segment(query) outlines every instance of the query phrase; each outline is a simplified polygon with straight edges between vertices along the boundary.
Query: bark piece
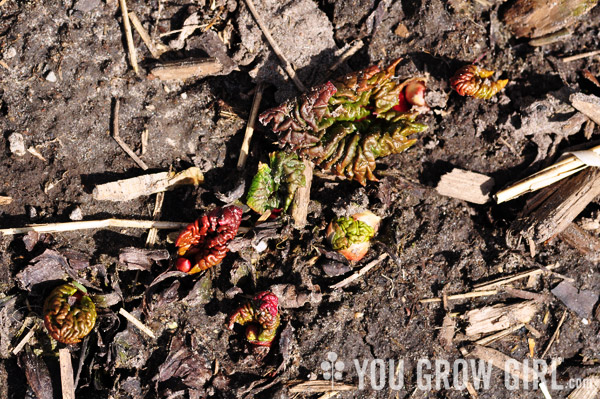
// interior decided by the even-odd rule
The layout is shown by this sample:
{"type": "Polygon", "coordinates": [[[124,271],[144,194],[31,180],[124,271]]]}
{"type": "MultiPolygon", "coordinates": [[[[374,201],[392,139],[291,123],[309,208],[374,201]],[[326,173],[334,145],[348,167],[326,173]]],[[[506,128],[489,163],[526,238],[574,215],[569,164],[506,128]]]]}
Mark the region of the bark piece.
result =
{"type": "Polygon", "coordinates": [[[582,381],[581,386],[574,390],[568,397],[568,399],[592,399],[600,397],[600,375],[596,374],[587,377],[582,381]]]}
{"type": "Polygon", "coordinates": [[[570,96],[570,100],[574,108],[584,114],[596,123],[600,125],[600,97],[593,95],[586,95],[582,93],[576,93],[570,96]]]}
{"type": "Polygon", "coordinates": [[[440,181],[435,189],[439,194],[459,199],[478,204],[484,204],[490,200],[490,193],[494,185],[494,179],[485,175],[455,168],[449,173],[442,176],[440,181]]]}
{"type": "Polygon", "coordinates": [[[528,201],[519,218],[513,222],[507,234],[507,242],[509,246],[514,247],[518,245],[520,236],[535,244],[543,243],[564,231],[586,206],[600,194],[600,168],[588,168],[559,182],[545,188],[528,201]]]}
{"type": "Polygon", "coordinates": [[[180,185],[197,185],[203,183],[204,179],[203,175],[199,168],[192,167],[173,175],[168,172],[161,172],[152,174],[148,174],[132,178],[125,179],[98,185],[93,189],[93,198],[96,200],[121,201],[126,201],[146,195],[150,195],[156,193],[171,190],[180,185]]]}
{"type": "Polygon", "coordinates": [[[600,240],[586,231],[581,227],[574,223],[570,223],[564,231],[559,234],[559,238],[585,255],[586,258],[592,262],[596,263],[600,262],[600,240]]]}
{"type": "Polygon", "coordinates": [[[43,360],[37,356],[28,348],[19,358],[19,364],[22,369],[24,369],[28,384],[32,389],[38,399],[53,399],[54,397],[51,377],[47,366],[43,360]]]}
{"type": "Polygon", "coordinates": [[[213,76],[219,74],[223,69],[223,65],[215,58],[207,58],[196,60],[180,61],[171,63],[167,63],[156,65],[150,72],[152,76],[162,80],[185,80],[193,78],[202,78],[208,76],[213,76]]]}
{"type": "Polygon", "coordinates": [[[560,0],[556,1],[538,0],[517,0],[507,11],[504,15],[503,20],[517,37],[539,37],[554,32],[571,25],[577,21],[580,17],[588,12],[597,4],[597,0],[560,0]]]}
{"type": "Polygon", "coordinates": [[[466,335],[471,337],[506,329],[520,323],[528,323],[533,317],[539,309],[539,303],[532,301],[527,301],[519,303],[505,306],[499,305],[472,310],[466,313],[464,317],[469,324],[466,330],[466,335]]]}

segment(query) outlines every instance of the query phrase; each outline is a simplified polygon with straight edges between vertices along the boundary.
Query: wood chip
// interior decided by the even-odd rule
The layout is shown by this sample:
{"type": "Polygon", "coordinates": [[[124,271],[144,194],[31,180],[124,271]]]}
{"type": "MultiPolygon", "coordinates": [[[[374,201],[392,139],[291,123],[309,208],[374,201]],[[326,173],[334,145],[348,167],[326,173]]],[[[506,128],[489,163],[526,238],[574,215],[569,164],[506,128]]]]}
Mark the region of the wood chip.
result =
{"type": "Polygon", "coordinates": [[[435,189],[439,194],[459,199],[478,204],[484,204],[490,200],[490,193],[494,185],[494,179],[485,175],[455,168],[449,173],[442,176],[440,181],[435,189]]]}
{"type": "Polygon", "coordinates": [[[151,69],[151,77],[155,77],[161,80],[177,80],[184,81],[193,78],[201,78],[215,75],[221,72],[223,68],[222,64],[215,58],[205,58],[203,59],[189,60],[182,62],[176,62],[160,64],[151,69]]]}
{"type": "Polygon", "coordinates": [[[12,203],[13,199],[12,197],[8,196],[0,196],[0,205],[8,205],[12,203]]]}
{"type": "Polygon", "coordinates": [[[126,201],[160,192],[171,190],[182,185],[198,185],[204,182],[203,174],[198,167],[191,167],[174,175],[169,172],[160,172],[116,181],[98,185],[93,190],[92,196],[95,200],[118,201],[126,201]]]}
{"type": "Polygon", "coordinates": [[[357,272],[345,279],[335,284],[330,286],[331,289],[338,289],[344,287],[359,278],[365,274],[374,267],[379,264],[388,257],[388,253],[383,253],[376,259],[370,262],[362,268],[357,272]]]}
{"type": "Polygon", "coordinates": [[[61,377],[62,399],[75,399],[75,391],[73,373],[72,363],[70,350],[67,348],[59,349],[60,373],[61,377]]]}
{"type": "Polygon", "coordinates": [[[532,301],[527,301],[511,305],[496,305],[468,311],[463,317],[468,323],[466,330],[466,335],[470,337],[476,337],[498,331],[508,329],[517,324],[528,323],[538,311],[540,307],[539,303],[532,301]]]}
{"type": "Polygon", "coordinates": [[[597,124],[600,124],[600,97],[593,95],[586,95],[582,93],[575,93],[570,96],[570,100],[574,108],[575,108],[582,113],[592,120],[597,124]]]}
{"type": "Polygon", "coordinates": [[[454,318],[447,313],[444,318],[442,323],[442,327],[438,336],[438,340],[443,347],[448,350],[451,348],[452,341],[454,337],[455,329],[455,322],[454,318]]]}
{"type": "Polygon", "coordinates": [[[600,375],[596,374],[587,377],[581,382],[581,386],[574,390],[568,397],[568,399],[597,399],[600,395],[600,375]]]}

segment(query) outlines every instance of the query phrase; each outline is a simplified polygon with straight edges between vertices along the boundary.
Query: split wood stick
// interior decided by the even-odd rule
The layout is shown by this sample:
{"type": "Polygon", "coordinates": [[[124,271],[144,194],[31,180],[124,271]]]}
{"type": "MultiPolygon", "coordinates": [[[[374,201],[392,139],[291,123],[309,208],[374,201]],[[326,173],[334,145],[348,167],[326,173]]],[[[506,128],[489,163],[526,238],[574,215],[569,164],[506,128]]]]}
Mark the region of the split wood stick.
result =
{"type": "MultiPolygon", "coordinates": [[[[158,220],[161,214],[164,200],[165,194],[164,192],[159,192],[156,197],[154,210],[153,213],[153,220],[158,220]]],[[[157,237],[158,229],[153,228],[149,230],[146,242],[146,247],[152,247],[155,245],[157,237]]]]}
{"type": "MultiPolygon", "coordinates": [[[[493,280],[489,282],[476,284],[474,286],[475,291],[487,290],[499,286],[508,284],[512,282],[532,276],[535,276],[546,272],[546,270],[540,269],[533,269],[535,270],[526,271],[512,276],[504,277],[493,280]]],[[[546,267],[547,270],[551,270],[556,268],[560,266],[559,262],[546,267]]]]}
{"type": "Polygon", "coordinates": [[[142,39],[148,49],[152,55],[152,57],[156,59],[160,58],[161,54],[164,53],[167,48],[168,47],[164,46],[159,50],[152,40],[135,13],[132,11],[128,13],[128,15],[130,20],[136,30],[142,39]]]}
{"type": "MultiPolygon", "coordinates": [[[[148,166],[142,161],[120,137],[119,132],[119,119],[120,99],[115,97],[115,102],[113,114],[113,138],[121,147],[143,170],[147,170],[148,166]]],[[[125,0],[120,0],[123,2],[125,0]]]]}
{"type": "Polygon", "coordinates": [[[75,392],[71,354],[68,348],[63,348],[59,350],[60,373],[61,377],[62,399],[75,399],[75,392]]]}
{"type": "Polygon", "coordinates": [[[9,196],[0,196],[0,205],[7,205],[13,202],[13,198],[9,196]]]}
{"type": "Polygon", "coordinates": [[[522,323],[517,324],[504,330],[477,340],[475,343],[479,345],[485,346],[495,341],[513,333],[526,326],[522,323]]]}
{"type": "Polygon", "coordinates": [[[307,89],[299,79],[294,69],[281,50],[277,43],[272,36],[268,28],[257,11],[252,0],[245,0],[245,2],[251,12],[264,35],[276,55],[284,66],[285,71],[286,71],[299,90],[306,93],[307,89]]]}
{"type": "Polygon", "coordinates": [[[150,329],[130,313],[125,310],[126,309],[121,308],[118,313],[123,316],[137,328],[144,333],[150,337],[154,339],[156,339],[156,337],[152,330],[150,329]]]}
{"type": "Polygon", "coordinates": [[[222,71],[224,66],[215,58],[201,58],[203,59],[198,59],[183,61],[178,61],[160,64],[155,66],[150,72],[152,76],[161,80],[177,80],[184,81],[191,78],[201,78],[207,76],[212,76],[222,71]]]}
{"type": "Polygon", "coordinates": [[[263,93],[265,85],[261,82],[256,86],[256,90],[251,108],[250,114],[246,128],[244,137],[238,160],[237,166],[238,170],[242,170],[245,167],[249,151],[250,143],[253,134],[258,112],[262,98],[263,93]]]}
{"type": "MultiPolygon", "coordinates": [[[[476,291],[460,294],[451,295],[447,296],[447,300],[457,300],[474,298],[478,297],[494,295],[498,294],[499,290],[489,290],[485,291],[476,291]]],[[[442,302],[442,298],[428,298],[426,299],[422,299],[418,302],[423,303],[435,303],[442,302]]]]}
{"type": "Polygon", "coordinates": [[[370,262],[362,268],[357,272],[345,279],[335,284],[330,286],[331,289],[338,289],[346,286],[351,283],[365,274],[374,267],[379,264],[388,257],[388,253],[383,253],[376,259],[370,262]]]}
{"type": "Polygon", "coordinates": [[[154,228],[176,230],[186,227],[189,223],[185,222],[154,221],[144,220],[134,220],[118,219],[111,218],[111,219],[82,221],[61,223],[35,224],[22,227],[0,229],[0,234],[5,235],[10,235],[21,234],[33,231],[44,233],[75,231],[88,229],[115,228],[126,228],[149,229],[154,228]]]}
{"type": "Polygon", "coordinates": [[[130,62],[133,69],[135,73],[139,75],[139,70],[137,62],[136,50],[134,45],[131,28],[126,1],[127,0],[119,0],[122,16],[128,50],[130,62]]]}
{"type": "Polygon", "coordinates": [[[468,202],[479,204],[484,204],[490,200],[490,192],[494,185],[494,179],[485,175],[455,168],[449,173],[442,176],[436,188],[437,192],[442,195],[467,201],[468,202]]]}
{"type": "MultiPolygon", "coordinates": [[[[518,197],[526,193],[534,191],[550,185],[565,178],[586,168],[586,164],[574,156],[569,156],[558,162],[514,184],[507,188],[497,192],[495,196],[497,203],[501,203],[518,197]]],[[[589,149],[600,156],[600,145],[589,149]]]]}
{"type": "Polygon", "coordinates": [[[565,309],[557,326],[557,327],[552,336],[540,358],[543,359],[545,358],[551,347],[560,334],[560,329],[566,318],[568,311],[566,310],[565,309]]]}
{"type": "Polygon", "coordinates": [[[509,305],[500,305],[488,306],[471,310],[466,313],[463,318],[467,321],[468,325],[465,331],[467,336],[472,337],[507,329],[516,324],[523,323],[528,323],[540,309],[540,304],[534,301],[526,301],[509,305]]]}
{"type": "Polygon", "coordinates": [[[294,224],[296,228],[301,229],[305,227],[307,223],[308,208],[310,201],[310,193],[313,175],[314,166],[312,162],[305,159],[303,162],[305,167],[303,173],[305,180],[305,185],[302,187],[298,187],[293,200],[291,212],[292,217],[294,220],[294,224]]]}
{"type": "Polygon", "coordinates": [[[583,210],[586,206],[600,194],[600,168],[588,168],[580,173],[545,189],[529,200],[518,219],[513,222],[507,234],[507,244],[512,247],[517,246],[521,237],[534,244],[541,244],[554,237],[566,229],[569,225],[583,210]]]}
{"type": "Polygon", "coordinates": [[[594,50],[596,51],[592,51],[579,54],[567,57],[562,58],[562,61],[566,63],[569,62],[598,55],[600,54],[600,50],[594,50]]]}
{"type": "Polygon", "coordinates": [[[314,381],[308,381],[297,383],[289,388],[289,393],[317,393],[335,391],[350,391],[358,389],[356,386],[340,383],[334,381],[322,380],[316,380],[314,381]]]}
{"type": "Polygon", "coordinates": [[[30,340],[33,336],[36,330],[37,330],[37,326],[35,323],[28,332],[20,341],[15,347],[12,351],[13,355],[17,355],[30,340]]]}

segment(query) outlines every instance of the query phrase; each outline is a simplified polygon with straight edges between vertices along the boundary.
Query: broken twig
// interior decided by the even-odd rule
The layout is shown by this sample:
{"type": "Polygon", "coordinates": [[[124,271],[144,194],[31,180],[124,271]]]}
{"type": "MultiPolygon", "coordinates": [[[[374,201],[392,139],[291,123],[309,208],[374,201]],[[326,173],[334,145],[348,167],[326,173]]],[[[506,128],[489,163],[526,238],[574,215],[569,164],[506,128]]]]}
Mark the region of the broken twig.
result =
{"type": "Polygon", "coordinates": [[[13,355],[17,355],[30,340],[33,336],[35,332],[37,329],[37,324],[34,324],[28,332],[20,341],[15,347],[12,351],[13,355]]]}
{"type": "Polygon", "coordinates": [[[560,329],[566,318],[568,311],[566,310],[565,309],[558,324],[552,336],[540,358],[543,359],[545,358],[548,352],[555,341],[558,337],[560,333],[560,329]]]}
{"type": "Polygon", "coordinates": [[[540,269],[536,269],[516,274],[512,276],[499,278],[489,282],[476,284],[474,286],[474,290],[479,291],[486,290],[497,287],[497,286],[506,285],[512,282],[532,276],[536,276],[543,273],[547,270],[553,270],[561,265],[557,262],[556,264],[550,265],[545,268],[546,270],[540,269]]]}
{"type": "Polygon", "coordinates": [[[141,331],[150,337],[154,339],[156,339],[156,337],[152,330],[151,330],[134,316],[130,313],[125,310],[126,309],[121,308],[118,313],[123,316],[136,327],[141,331]]]}
{"type": "Polygon", "coordinates": [[[128,13],[128,15],[130,20],[136,30],[142,39],[148,49],[152,55],[153,58],[158,59],[168,48],[165,46],[160,46],[160,50],[154,43],[134,12],[132,11],[128,13]]]}
{"type": "MultiPolygon", "coordinates": [[[[143,170],[147,170],[148,166],[142,161],[120,137],[119,132],[119,117],[120,99],[115,97],[115,101],[113,115],[113,138],[121,147],[143,170]]],[[[120,1],[124,3],[124,0],[120,0],[120,1]]]]}
{"type": "Polygon", "coordinates": [[[374,267],[379,264],[388,257],[387,253],[382,254],[376,259],[370,262],[362,268],[357,272],[345,279],[335,284],[330,286],[331,289],[338,289],[346,286],[352,282],[359,278],[365,274],[374,267]]]}
{"type": "MultiPolygon", "coordinates": [[[[447,296],[447,300],[456,300],[474,298],[484,296],[496,295],[500,291],[496,290],[489,290],[485,291],[476,291],[460,294],[451,295],[447,296]]],[[[434,303],[441,302],[444,300],[441,298],[428,298],[419,300],[420,303],[434,303]]]]}
{"type": "Polygon", "coordinates": [[[595,56],[600,54],[600,50],[594,50],[596,51],[592,51],[579,54],[563,58],[562,61],[566,63],[569,62],[589,57],[595,56]]]}

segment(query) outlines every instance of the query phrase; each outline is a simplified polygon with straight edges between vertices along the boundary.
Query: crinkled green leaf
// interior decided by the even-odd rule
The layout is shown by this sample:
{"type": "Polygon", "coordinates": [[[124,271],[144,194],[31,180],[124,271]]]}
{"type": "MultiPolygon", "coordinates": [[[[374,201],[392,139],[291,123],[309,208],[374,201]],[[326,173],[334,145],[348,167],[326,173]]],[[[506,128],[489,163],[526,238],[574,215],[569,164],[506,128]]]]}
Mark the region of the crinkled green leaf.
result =
{"type": "Polygon", "coordinates": [[[333,235],[331,239],[331,243],[334,250],[343,250],[349,248],[351,245],[368,241],[374,236],[375,232],[373,228],[364,222],[348,217],[341,217],[332,222],[333,231],[333,235]]]}

